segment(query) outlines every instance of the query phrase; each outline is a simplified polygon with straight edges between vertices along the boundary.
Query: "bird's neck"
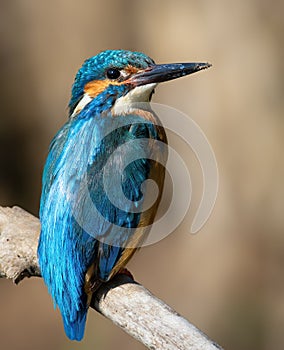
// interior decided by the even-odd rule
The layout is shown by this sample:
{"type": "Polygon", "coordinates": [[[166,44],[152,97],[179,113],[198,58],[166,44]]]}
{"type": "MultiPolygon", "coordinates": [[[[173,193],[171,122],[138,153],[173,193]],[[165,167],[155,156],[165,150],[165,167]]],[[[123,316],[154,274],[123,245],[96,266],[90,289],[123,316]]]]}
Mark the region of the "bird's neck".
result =
{"type": "Polygon", "coordinates": [[[125,91],[125,87],[111,86],[95,97],[91,97],[86,91],[72,113],[70,117],[72,119],[76,117],[81,118],[88,118],[95,115],[101,115],[109,112],[113,116],[130,114],[135,110],[139,109],[139,104],[141,104],[141,108],[145,110],[145,103],[149,103],[156,84],[147,84],[149,85],[141,86],[137,87],[129,91],[125,91]]]}

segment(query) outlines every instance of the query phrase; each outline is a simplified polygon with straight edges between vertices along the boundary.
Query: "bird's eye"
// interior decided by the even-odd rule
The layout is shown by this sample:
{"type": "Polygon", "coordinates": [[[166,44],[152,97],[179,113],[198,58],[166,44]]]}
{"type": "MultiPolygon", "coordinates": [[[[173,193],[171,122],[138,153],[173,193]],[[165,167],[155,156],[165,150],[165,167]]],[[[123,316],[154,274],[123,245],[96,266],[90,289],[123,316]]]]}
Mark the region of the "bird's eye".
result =
{"type": "Polygon", "coordinates": [[[115,68],[111,68],[107,70],[106,74],[108,78],[113,80],[119,78],[121,74],[119,70],[115,68]]]}

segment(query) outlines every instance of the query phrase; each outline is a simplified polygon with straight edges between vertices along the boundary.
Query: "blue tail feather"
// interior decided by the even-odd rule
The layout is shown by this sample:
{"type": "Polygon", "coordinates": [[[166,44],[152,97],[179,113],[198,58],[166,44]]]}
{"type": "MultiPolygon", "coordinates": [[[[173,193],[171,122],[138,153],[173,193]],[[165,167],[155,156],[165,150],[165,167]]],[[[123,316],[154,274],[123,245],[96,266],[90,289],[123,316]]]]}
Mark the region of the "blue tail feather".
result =
{"type": "Polygon", "coordinates": [[[80,316],[74,322],[70,322],[70,320],[63,317],[63,319],[64,329],[66,334],[70,340],[74,340],[81,341],[84,335],[86,321],[87,313],[87,309],[82,312],[82,309],[81,311],[78,316],[80,316]]]}

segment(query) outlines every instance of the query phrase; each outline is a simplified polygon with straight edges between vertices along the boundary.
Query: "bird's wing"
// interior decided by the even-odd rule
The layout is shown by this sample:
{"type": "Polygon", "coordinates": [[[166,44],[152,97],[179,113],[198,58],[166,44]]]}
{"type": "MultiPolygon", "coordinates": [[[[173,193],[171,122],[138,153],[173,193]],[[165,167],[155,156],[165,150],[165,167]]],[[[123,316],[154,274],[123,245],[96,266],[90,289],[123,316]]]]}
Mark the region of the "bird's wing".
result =
{"type": "Polygon", "coordinates": [[[44,170],[40,215],[42,226],[38,250],[42,275],[55,302],[60,308],[67,334],[72,338],[79,338],[83,333],[87,307],[87,297],[83,290],[89,290],[97,279],[106,280],[121,268],[129,259],[141,241],[141,236],[147,231],[147,227],[153,220],[160,198],[147,210],[141,214],[145,200],[140,186],[151,176],[159,185],[161,193],[164,177],[164,170],[157,166],[156,161],[147,159],[163,152],[158,146],[152,146],[153,139],[158,139],[155,126],[136,116],[126,116],[130,124],[114,127],[113,117],[70,120],[58,133],[52,143],[44,170]],[[113,180],[118,173],[121,180],[120,188],[113,180]],[[126,159],[136,159],[123,168],[126,159]],[[138,226],[144,227],[137,237],[138,226]],[[126,194],[121,199],[119,188],[126,194]],[[88,285],[85,285],[85,276],[88,269],[86,280],[88,285]],[[130,147],[124,147],[129,141],[130,147]],[[132,245],[127,247],[131,239],[132,245]]]}
{"type": "Polygon", "coordinates": [[[94,285],[94,280],[107,280],[124,266],[149,230],[149,226],[153,221],[160,199],[164,178],[164,167],[157,162],[165,152],[161,143],[155,144],[154,140],[159,138],[156,127],[137,116],[126,116],[130,124],[119,126],[119,121],[115,128],[103,138],[96,156],[88,166],[87,173],[87,191],[80,191],[81,198],[75,202],[80,206],[85,205],[75,211],[84,214],[88,213],[88,218],[80,221],[89,223],[87,230],[89,234],[99,241],[97,255],[94,262],[87,275],[88,289],[94,285]],[[159,188],[156,198],[151,200],[151,192],[147,191],[147,185],[143,188],[149,178],[155,181],[159,188]],[[153,203],[145,210],[145,200],[153,203]],[[86,200],[86,193],[89,198],[86,200]]]}

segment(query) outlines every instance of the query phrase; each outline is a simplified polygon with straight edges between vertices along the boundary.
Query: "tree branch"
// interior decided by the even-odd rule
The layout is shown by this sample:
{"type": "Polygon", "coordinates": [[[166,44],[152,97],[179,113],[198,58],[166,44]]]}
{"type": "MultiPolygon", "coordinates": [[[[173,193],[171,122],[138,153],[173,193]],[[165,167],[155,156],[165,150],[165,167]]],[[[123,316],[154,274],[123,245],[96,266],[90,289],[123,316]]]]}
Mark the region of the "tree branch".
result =
{"type": "MultiPolygon", "coordinates": [[[[198,329],[160,300],[155,297],[141,285],[135,282],[128,275],[118,275],[107,283],[103,284],[93,297],[91,307],[95,309],[143,344],[149,349],[190,350],[216,350],[221,348],[198,329]]],[[[40,271],[37,260],[37,249],[40,224],[38,219],[19,207],[7,208],[0,207],[0,277],[6,277],[18,284],[24,277],[40,276],[40,271]]]]}

